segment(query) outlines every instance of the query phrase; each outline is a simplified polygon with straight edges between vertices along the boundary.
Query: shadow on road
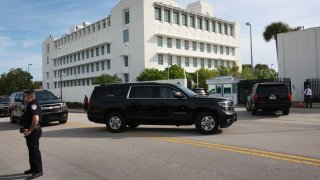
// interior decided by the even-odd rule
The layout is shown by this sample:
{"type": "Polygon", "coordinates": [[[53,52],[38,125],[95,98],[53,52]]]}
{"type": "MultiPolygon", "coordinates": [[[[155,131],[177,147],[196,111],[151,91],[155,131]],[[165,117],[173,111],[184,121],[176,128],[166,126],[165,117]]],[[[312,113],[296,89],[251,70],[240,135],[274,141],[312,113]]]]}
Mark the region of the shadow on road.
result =
{"type": "Polygon", "coordinates": [[[18,173],[16,174],[1,175],[0,176],[0,180],[10,180],[21,179],[25,179],[29,176],[31,175],[26,175],[23,173],[18,173]]]}
{"type": "MultiPolygon", "coordinates": [[[[118,139],[127,138],[134,137],[132,138],[141,137],[153,137],[158,136],[175,137],[198,136],[206,136],[199,133],[196,129],[192,128],[183,128],[179,127],[175,128],[165,128],[161,127],[157,128],[156,126],[150,127],[140,126],[136,128],[127,128],[124,132],[118,133],[112,133],[107,130],[106,127],[89,127],[83,128],[83,127],[67,129],[52,130],[43,132],[42,137],[47,138],[107,138],[118,139]]],[[[218,132],[209,136],[221,134],[222,130],[218,130],[218,132]]]]}

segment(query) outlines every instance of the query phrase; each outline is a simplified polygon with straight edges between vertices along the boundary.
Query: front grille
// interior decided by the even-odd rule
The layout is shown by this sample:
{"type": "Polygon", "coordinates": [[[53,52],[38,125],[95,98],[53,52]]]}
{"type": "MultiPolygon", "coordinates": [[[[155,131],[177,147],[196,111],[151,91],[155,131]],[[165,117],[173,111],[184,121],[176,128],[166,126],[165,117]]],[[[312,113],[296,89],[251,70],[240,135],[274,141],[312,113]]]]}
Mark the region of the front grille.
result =
{"type": "Polygon", "coordinates": [[[62,109],[62,103],[56,103],[54,104],[49,104],[41,105],[41,108],[42,112],[48,112],[46,113],[53,112],[60,112],[62,109]]]}

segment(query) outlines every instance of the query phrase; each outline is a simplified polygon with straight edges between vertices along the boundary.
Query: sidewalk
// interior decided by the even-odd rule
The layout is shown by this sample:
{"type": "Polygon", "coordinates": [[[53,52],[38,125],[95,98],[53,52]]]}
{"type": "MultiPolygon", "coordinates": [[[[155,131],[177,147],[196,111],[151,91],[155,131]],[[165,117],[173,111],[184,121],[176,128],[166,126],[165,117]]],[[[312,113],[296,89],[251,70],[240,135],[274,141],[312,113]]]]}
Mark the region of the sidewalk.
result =
{"type": "MultiPolygon", "coordinates": [[[[293,102],[292,104],[292,108],[301,108],[300,106],[300,102],[293,102]]],[[[312,103],[312,108],[315,108],[320,109],[320,103],[316,102],[318,103],[312,103]]],[[[306,107],[306,106],[305,102],[302,102],[302,108],[307,108],[306,107]]]]}

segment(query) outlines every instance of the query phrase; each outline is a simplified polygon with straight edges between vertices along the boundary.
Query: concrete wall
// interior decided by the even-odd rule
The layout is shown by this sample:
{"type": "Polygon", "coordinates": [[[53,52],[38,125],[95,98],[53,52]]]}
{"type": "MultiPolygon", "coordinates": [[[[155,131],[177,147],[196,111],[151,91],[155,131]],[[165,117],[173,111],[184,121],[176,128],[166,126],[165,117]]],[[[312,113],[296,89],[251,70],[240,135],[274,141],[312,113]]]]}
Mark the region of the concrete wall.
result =
{"type": "Polygon", "coordinates": [[[291,78],[292,84],[296,89],[292,88],[293,100],[295,101],[299,101],[304,99],[303,89],[304,87],[304,81],[309,78],[319,78],[320,72],[320,27],[315,27],[317,28],[312,28],[298,31],[280,34],[278,36],[278,71],[280,77],[284,77],[291,78]]]}

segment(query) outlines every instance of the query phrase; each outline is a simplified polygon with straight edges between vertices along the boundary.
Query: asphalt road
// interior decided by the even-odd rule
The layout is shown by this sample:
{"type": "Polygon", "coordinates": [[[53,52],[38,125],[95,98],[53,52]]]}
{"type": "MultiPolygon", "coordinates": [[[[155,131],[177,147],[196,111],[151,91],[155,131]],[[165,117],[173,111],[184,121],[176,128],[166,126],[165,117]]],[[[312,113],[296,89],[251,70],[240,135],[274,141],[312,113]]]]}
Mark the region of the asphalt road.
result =
{"type": "MultiPolygon", "coordinates": [[[[43,135],[40,141],[43,161],[44,175],[40,179],[78,179],[143,180],[181,180],[192,179],[196,180],[203,179],[217,180],[222,179],[252,180],[261,179],[282,179],[286,180],[320,179],[320,109],[303,109],[293,108],[288,116],[284,116],[280,113],[261,113],[256,116],[252,116],[242,108],[237,108],[238,116],[238,122],[214,135],[200,135],[193,126],[140,126],[134,129],[128,129],[124,132],[116,134],[108,132],[103,124],[95,124],[87,120],[86,114],[76,113],[70,113],[68,123],[64,125],[53,123],[43,128],[43,135]]],[[[9,117],[0,117],[0,179],[23,179],[27,177],[21,174],[28,167],[28,153],[24,138],[18,131],[20,126],[9,123],[9,117]]]]}

